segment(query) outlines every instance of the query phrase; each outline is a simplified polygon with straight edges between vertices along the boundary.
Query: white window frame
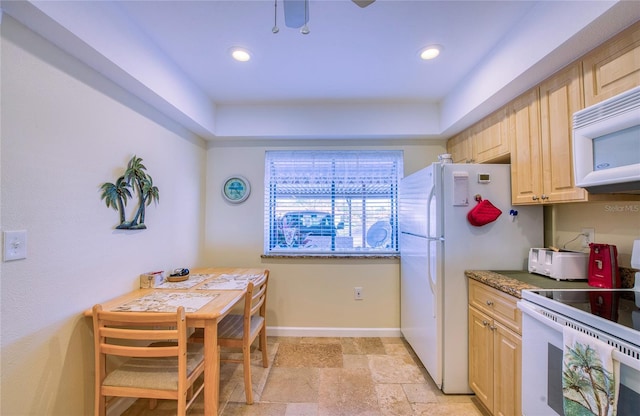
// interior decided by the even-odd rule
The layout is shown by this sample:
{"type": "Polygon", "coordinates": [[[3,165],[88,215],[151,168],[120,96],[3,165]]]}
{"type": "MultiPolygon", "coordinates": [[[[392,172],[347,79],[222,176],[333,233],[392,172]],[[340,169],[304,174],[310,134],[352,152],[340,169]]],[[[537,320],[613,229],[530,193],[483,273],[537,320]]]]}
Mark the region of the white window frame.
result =
{"type": "Polygon", "coordinates": [[[304,150],[300,151],[267,151],[265,155],[264,256],[365,256],[395,256],[399,255],[398,232],[398,187],[403,174],[403,152],[399,150],[371,150],[365,151],[343,150],[304,150]]]}

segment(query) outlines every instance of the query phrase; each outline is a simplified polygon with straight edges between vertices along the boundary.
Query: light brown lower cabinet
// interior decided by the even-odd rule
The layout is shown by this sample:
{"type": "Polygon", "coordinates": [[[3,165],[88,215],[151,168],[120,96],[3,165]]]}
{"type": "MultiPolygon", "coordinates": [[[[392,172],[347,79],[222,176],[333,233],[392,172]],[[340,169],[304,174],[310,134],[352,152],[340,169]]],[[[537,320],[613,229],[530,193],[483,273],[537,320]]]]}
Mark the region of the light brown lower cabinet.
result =
{"type": "Polygon", "coordinates": [[[521,347],[521,318],[516,306],[516,298],[474,280],[469,280],[469,383],[476,396],[492,415],[510,416],[521,415],[521,347]]]}

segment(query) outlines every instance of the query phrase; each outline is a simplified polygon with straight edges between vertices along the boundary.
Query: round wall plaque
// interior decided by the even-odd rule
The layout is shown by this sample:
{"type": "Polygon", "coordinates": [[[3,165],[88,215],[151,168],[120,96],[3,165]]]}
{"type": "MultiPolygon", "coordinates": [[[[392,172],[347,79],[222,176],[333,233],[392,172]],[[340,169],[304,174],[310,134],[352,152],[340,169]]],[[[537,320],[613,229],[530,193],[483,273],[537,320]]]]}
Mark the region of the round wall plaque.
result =
{"type": "Polygon", "coordinates": [[[232,203],[240,203],[245,201],[248,197],[250,193],[250,184],[248,180],[242,176],[238,175],[234,175],[226,179],[223,184],[222,193],[224,198],[228,201],[232,203]]]}

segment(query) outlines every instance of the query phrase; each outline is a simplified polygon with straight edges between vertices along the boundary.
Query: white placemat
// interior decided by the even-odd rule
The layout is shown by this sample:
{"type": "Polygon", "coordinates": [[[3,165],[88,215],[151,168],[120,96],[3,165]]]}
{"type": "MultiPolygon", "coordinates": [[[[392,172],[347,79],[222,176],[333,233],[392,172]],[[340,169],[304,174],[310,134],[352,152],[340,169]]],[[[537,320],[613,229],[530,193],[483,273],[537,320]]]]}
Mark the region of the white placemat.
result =
{"type": "Polygon", "coordinates": [[[208,282],[197,288],[199,290],[233,290],[244,289],[250,281],[254,281],[264,275],[260,274],[249,275],[245,274],[222,274],[208,282]]]}
{"type": "Polygon", "coordinates": [[[186,312],[194,312],[216,298],[219,294],[185,293],[163,293],[155,292],[130,301],[113,309],[115,311],[153,312],[171,312],[176,311],[179,306],[183,306],[186,312]]]}
{"type": "Polygon", "coordinates": [[[191,274],[187,280],[179,282],[170,282],[166,281],[161,284],[156,288],[163,289],[187,289],[191,288],[212,277],[214,275],[208,274],[191,274]]]}

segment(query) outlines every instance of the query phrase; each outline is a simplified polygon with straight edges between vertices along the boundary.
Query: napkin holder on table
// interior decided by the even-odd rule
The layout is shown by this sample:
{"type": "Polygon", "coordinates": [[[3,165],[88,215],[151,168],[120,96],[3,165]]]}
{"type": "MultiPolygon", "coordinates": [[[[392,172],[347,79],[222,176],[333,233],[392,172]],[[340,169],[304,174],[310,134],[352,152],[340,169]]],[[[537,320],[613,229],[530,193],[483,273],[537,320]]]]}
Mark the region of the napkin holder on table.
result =
{"type": "Polygon", "coordinates": [[[144,273],[140,275],[140,288],[154,288],[162,284],[165,280],[164,271],[158,271],[152,272],[144,273]]]}

